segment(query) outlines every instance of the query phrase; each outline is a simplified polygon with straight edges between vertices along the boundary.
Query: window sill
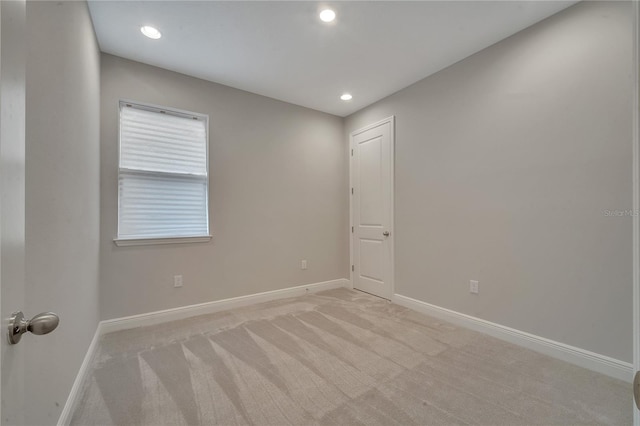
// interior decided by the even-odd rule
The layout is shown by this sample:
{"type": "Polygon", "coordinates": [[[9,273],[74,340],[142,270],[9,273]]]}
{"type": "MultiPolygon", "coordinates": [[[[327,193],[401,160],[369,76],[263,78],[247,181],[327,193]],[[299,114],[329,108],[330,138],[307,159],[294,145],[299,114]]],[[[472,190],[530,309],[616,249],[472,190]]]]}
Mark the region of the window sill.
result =
{"type": "Polygon", "coordinates": [[[120,247],[125,246],[159,245],[166,244],[173,244],[196,243],[209,242],[212,238],[211,234],[204,236],[182,237],[149,238],[133,239],[115,239],[113,240],[116,245],[120,247]]]}

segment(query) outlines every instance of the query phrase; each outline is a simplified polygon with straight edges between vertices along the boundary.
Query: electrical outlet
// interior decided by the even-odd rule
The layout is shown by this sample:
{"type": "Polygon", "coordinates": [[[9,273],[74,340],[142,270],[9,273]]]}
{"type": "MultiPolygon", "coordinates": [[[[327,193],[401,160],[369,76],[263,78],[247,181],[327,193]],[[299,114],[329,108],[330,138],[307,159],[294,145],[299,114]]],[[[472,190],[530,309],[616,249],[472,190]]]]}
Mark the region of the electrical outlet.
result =
{"type": "Polygon", "coordinates": [[[307,260],[301,260],[301,268],[302,270],[306,270],[307,268],[307,260]]]}
{"type": "Polygon", "coordinates": [[[470,285],[469,289],[470,293],[474,294],[478,294],[479,292],[479,281],[474,280],[470,280],[470,285]]]}
{"type": "Polygon", "coordinates": [[[183,285],[183,276],[181,275],[175,275],[174,278],[174,287],[182,287],[183,285]]]}

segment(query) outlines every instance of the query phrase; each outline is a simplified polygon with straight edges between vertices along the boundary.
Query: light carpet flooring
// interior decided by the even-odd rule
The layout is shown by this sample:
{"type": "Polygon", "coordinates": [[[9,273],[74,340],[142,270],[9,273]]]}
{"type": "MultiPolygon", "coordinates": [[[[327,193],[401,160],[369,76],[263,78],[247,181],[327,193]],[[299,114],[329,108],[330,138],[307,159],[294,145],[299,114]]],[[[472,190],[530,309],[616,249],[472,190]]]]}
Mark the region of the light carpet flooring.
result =
{"type": "Polygon", "coordinates": [[[338,289],[312,295],[275,301],[160,325],[111,333],[103,336],[81,398],[72,417],[72,425],[226,425],[243,424],[266,425],[443,425],[447,424],[520,425],[632,424],[631,385],[484,335],[448,324],[358,291],[338,289]]]}

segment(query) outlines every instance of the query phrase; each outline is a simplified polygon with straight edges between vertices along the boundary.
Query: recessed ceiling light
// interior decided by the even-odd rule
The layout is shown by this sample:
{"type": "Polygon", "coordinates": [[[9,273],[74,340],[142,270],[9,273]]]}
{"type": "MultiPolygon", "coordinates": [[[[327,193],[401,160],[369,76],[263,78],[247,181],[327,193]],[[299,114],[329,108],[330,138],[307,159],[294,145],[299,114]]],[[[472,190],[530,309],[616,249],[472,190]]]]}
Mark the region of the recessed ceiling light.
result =
{"type": "Polygon", "coordinates": [[[151,26],[141,26],[140,31],[147,37],[153,39],[160,39],[162,35],[159,30],[151,26]]]}
{"type": "Polygon", "coordinates": [[[348,93],[345,93],[340,96],[340,99],[344,101],[348,101],[352,99],[352,95],[348,93]]]}
{"type": "Polygon", "coordinates": [[[336,14],[333,10],[329,9],[325,9],[320,12],[320,19],[324,22],[331,22],[335,19],[336,15],[336,14]]]}

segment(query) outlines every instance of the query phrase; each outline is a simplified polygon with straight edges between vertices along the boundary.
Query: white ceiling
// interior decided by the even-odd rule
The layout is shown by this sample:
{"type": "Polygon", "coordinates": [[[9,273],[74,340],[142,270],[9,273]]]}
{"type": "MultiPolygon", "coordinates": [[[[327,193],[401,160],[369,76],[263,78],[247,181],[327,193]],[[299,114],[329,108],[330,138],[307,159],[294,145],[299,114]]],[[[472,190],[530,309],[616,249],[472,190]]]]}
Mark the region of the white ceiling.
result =
{"type": "Polygon", "coordinates": [[[89,6],[101,51],[340,116],[346,116],[533,24],[577,2],[575,1],[444,1],[376,2],[372,1],[332,2],[301,1],[297,2],[261,1],[255,2],[233,1],[90,1],[89,6]],[[164,34],[160,40],[148,40],[138,29],[143,25],[154,25],[164,34]],[[317,14],[325,6],[329,6],[337,12],[337,19],[331,24],[322,23],[317,14]],[[338,99],[343,92],[351,92],[353,99],[347,102],[338,99]]]}

